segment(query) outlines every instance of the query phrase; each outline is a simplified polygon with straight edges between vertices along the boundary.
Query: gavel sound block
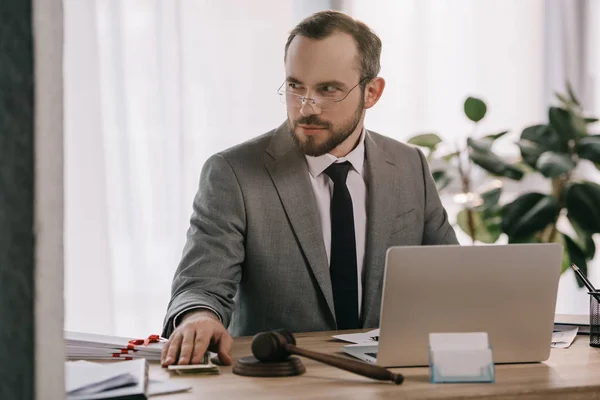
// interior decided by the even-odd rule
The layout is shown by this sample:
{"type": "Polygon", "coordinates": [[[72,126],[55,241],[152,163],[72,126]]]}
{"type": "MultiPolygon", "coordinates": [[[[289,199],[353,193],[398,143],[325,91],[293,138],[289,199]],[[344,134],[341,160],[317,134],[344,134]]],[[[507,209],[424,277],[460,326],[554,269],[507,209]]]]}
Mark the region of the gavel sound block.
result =
{"type": "Polygon", "coordinates": [[[273,377],[299,375],[305,372],[305,368],[298,357],[289,357],[293,354],[302,356],[351,372],[377,380],[390,380],[397,384],[402,384],[404,377],[400,374],[396,374],[381,367],[343,358],[311,351],[297,347],[295,339],[292,333],[286,330],[260,333],[253,338],[252,345],[253,356],[239,359],[233,368],[233,372],[238,375],[264,377],[273,377]]]}

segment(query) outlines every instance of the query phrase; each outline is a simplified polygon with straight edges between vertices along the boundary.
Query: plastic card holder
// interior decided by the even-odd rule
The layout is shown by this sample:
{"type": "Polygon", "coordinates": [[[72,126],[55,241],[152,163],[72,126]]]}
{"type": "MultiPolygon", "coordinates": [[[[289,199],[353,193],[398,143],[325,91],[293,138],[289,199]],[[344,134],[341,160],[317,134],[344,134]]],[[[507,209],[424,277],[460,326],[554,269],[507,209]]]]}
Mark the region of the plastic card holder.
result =
{"type": "Polygon", "coordinates": [[[492,353],[492,349],[489,344],[487,333],[483,332],[474,332],[472,333],[430,333],[429,340],[430,379],[432,383],[495,383],[495,368],[492,353]]]}

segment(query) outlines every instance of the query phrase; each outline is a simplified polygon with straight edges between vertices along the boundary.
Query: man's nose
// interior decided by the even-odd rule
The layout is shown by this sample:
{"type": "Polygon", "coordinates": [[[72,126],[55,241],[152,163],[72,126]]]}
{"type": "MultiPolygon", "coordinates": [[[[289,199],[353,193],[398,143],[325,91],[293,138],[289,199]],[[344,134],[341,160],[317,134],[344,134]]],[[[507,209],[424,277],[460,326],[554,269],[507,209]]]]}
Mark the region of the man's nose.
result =
{"type": "Polygon", "coordinates": [[[309,98],[305,98],[305,99],[300,109],[300,111],[301,115],[305,116],[316,115],[320,114],[321,112],[318,106],[314,104],[314,103],[313,99],[309,98]]]}

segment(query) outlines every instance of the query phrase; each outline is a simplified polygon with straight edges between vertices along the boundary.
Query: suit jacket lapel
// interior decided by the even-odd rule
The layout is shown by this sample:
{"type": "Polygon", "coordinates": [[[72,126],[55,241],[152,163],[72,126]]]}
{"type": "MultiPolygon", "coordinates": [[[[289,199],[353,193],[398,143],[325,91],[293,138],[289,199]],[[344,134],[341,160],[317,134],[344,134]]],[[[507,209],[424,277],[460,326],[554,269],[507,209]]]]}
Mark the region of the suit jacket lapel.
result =
{"type": "Polygon", "coordinates": [[[372,135],[367,132],[365,143],[366,149],[367,193],[367,235],[364,265],[364,271],[362,319],[365,326],[374,326],[379,319],[381,295],[382,294],[385,258],[390,237],[395,221],[395,217],[402,212],[402,208],[408,206],[405,202],[402,195],[400,178],[395,162],[375,141],[372,135]]]}
{"type": "Polygon", "coordinates": [[[328,264],[321,226],[305,157],[293,141],[286,121],[275,131],[269,147],[267,148],[266,167],[272,179],[303,253],[324,296],[332,316],[335,317],[333,298],[328,264]]]}

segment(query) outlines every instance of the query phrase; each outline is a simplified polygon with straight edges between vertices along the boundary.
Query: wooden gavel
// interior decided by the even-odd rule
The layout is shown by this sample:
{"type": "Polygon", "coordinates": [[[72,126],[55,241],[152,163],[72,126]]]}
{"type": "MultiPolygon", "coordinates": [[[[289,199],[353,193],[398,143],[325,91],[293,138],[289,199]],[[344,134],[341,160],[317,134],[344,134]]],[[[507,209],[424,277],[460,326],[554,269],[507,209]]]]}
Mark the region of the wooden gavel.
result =
{"type": "Polygon", "coordinates": [[[251,349],[255,358],[263,362],[269,362],[282,361],[293,354],[298,355],[363,376],[378,380],[390,380],[397,384],[401,384],[404,379],[403,375],[393,373],[382,367],[367,364],[363,362],[357,361],[320,353],[300,348],[296,346],[296,341],[292,333],[286,330],[273,331],[260,333],[254,336],[251,349]]]}

